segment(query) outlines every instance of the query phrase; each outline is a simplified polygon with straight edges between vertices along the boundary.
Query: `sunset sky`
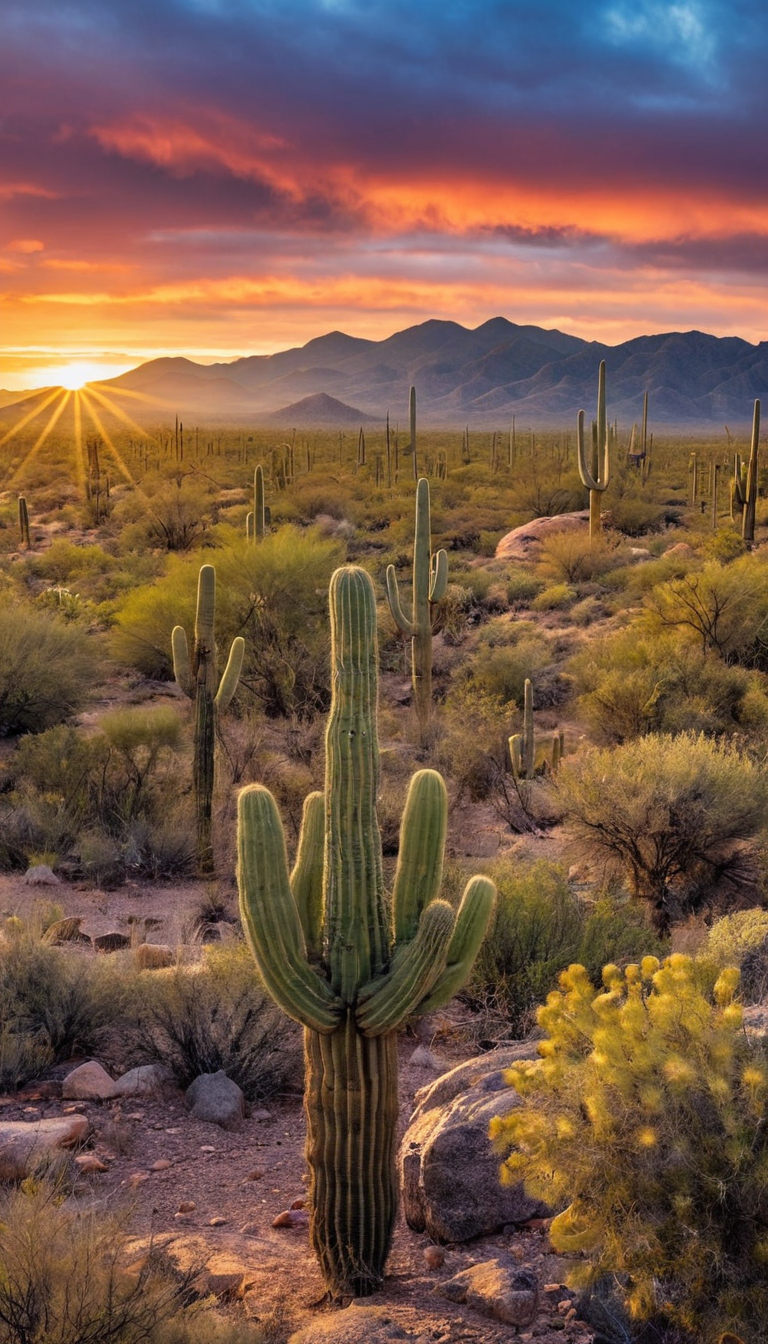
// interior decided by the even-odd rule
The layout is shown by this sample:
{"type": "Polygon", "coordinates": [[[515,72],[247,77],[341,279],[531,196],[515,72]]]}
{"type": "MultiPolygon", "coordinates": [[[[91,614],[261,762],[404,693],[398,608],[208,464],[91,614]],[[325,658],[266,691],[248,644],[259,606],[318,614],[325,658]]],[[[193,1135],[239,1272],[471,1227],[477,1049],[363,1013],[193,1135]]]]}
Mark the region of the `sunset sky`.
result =
{"type": "Polygon", "coordinates": [[[758,341],[768,336],[768,12],[757,1],[645,0],[295,0],[3,0],[0,12],[0,387],[16,388],[54,381],[61,363],[103,361],[104,377],[161,352],[225,357],[285,348],[334,328],[376,338],[429,317],[451,317],[471,327],[496,314],[613,342],[644,332],[696,328],[758,341]]]}

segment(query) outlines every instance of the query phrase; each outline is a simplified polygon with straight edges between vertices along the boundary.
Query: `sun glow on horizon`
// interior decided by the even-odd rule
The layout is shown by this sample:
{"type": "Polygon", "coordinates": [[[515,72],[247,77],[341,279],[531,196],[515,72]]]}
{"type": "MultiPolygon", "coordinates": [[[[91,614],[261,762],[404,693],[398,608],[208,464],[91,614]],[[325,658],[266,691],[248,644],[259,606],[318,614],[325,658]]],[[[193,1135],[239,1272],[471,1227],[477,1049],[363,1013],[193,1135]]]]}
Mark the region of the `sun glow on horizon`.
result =
{"type": "Polygon", "coordinates": [[[76,361],[51,370],[51,381],[70,391],[79,391],[89,383],[115,376],[119,372],[124,372],[125,368],[108,368],[94,361],[76,361]]]}

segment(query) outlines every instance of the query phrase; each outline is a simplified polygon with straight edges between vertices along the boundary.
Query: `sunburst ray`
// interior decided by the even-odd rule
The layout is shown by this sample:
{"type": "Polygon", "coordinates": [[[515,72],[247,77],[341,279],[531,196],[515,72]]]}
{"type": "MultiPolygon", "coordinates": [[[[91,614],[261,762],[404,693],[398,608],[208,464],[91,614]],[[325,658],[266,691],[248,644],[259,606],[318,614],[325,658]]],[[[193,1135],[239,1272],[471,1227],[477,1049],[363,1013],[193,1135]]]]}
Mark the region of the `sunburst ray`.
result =
{"type": "Polygon", "coordinates": [[[6,488],[11,489],[16,484],[23,472],[35,458],[41,447],[55,426],[66,407],[72,395],[71,391],[64,391],[60,402],[54,409],[48,422],[31,447],[15,468],[7,482],[6,488]]]}
{"type": "Polygon", "coordinates": [[[0,438],[0,446],[4,445],[7,441],[22,430],[27,424],[46,410],[57,397],[69,395],[60,387],[56,387],[49,394],[47,398],[36,407],[31,410],[0,438]]]}

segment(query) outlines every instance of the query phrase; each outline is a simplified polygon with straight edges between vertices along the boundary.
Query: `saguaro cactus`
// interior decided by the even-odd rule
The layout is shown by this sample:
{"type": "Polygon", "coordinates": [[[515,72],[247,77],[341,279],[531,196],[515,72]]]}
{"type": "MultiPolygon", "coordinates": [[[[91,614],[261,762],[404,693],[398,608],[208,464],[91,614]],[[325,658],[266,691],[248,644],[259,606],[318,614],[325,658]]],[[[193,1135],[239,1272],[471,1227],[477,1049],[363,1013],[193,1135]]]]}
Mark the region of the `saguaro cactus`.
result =
{"type": "Polygon", "coordinates": [[[747,469],[744,505],[742,513],[742,536],[745,542],[754,542],[755,516],[758,487],[758,458],[761,404],[759,398],[754,401],[752,432],[750,454],[747,469]]]}
{"type": "Polygon", "coordinates": [[[448,797],[440,774],[422,769],[411,780],[401,825],[399,856],[390,906],[385,897],[376,804],[378,785],[376,602],[372,582],[362,569],[347,566],[335,572],[330,587],[333,696],[327,728],[325,791],[307,799],[296,867],[289,878],[283,829],[273,796],[260,784],[243,788],[238,799],[238,878],[243,926],[265,985],[284,1012],[305,1026],[307,1157],[310,1168],[311,1239],[331,1296],[366,1295],[380,1286],[396,1213],[397,1030],[412,1014],[428,1012],[448,1001],[465,980],[484,935],[495,899],[495,886],[485,877],[470,880],[457,911],[440,898],[448,797]]]}
{"type": "Polygon", "coordinates": [[[431,715],[432,699],[432,627],[431,606],[443,598],[447,585],[447,554],[444,549],[432,554],[431,549],[430,492],[428,479],[422,478],[417,482],[413,563],[413,592],[411,617],[407,617],[402,609],[394,565],[388,566],[386,576],[387,598],[392,615],[400,631],[411,638],[413,697],[422,735],[426,734],[431,715]]]}
{"type": "Polygon", "coordinates": [[[412,467],[414,480],[418,482],[417,440],[416,442],[416,390],[415,386],[411,386],[409,396],[409,417],[410,439],[410,450],[412,457],[412,467]]]}
{"type": "Polygon", "coordinates": [[[18,498],[19,523],[20,537],[21,544],[26,545],[27,548],[31,548],[29,517],[26,499],[22,494],[18,498]]]}
{"type": "Polygon", "coordinates": [[[254,470],[254,509],[246,515],[246,534],[248,539],[258,542],[265,537],[267,525],[265,503],[263,466],[259,463],[254,470]]]}
{"type": "MultiPolygon", "coordinates": [[[[531,679],[526,678],[524,686],[523,732],[509,737],[509,748],[513,773],[517,779],[532,779],[536,773],[537,759],[537,744],[533,716],[533,692],[531,679]]],[[[564,752],[564,733],[555,731],[550,741],[544,740],[549,753],[544,759],[545,767],[556,773],[564,752]]]]}
{"type": "Polygon", "coordinates": [[[577,427],[578,469],[583,484],[589,491],[589,536],[591,541],[600,535],[601,528],[601,495],[608,487],[610,479],[610,457],[606,410],[605,361],[601,361],[599,366],[597,419],[596,426],[596,442],[593,446],[593,460],[588,463],[584,437],[584,410],[578,412],[577,427]]]}
{"type": "Polygon", "coordinates": [[[185,629],[178,625],[172,630],[172,652],[175,679],[180,688],[195,704],[193,780],[196,805],[197,839],[197,866],[200,875],[210,875],[214,869],[211,828],[215,762],[215,728],[216,714],[227,709],[237,688],[241,671],[245,646],[243,638],[238,636],[233,640],[224,673],[219,681],[214,633],[216,572],[213,566],[206,564],[201,567],[199,574],[193,650],[191,660],[185,629]]]}

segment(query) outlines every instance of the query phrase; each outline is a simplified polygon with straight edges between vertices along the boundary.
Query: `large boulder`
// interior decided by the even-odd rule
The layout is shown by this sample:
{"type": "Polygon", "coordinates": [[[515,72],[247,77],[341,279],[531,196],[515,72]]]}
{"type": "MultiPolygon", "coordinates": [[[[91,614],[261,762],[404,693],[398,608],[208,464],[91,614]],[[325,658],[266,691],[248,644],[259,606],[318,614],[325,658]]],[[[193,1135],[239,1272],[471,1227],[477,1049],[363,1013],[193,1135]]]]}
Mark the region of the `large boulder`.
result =
{"type": "Polygon", "coordinates": [[[553,535],[567,531],[587,531],[589,518],[589,510],[535,518],[529,522],[510,531],[498,542],[495,553],[495,559],[517,561],[526,559],[537,546],[553,535]]]}
{"type": "Polygon", "coordinates": [[[522,1184],[501,1185],[500,1159],[488,1136],[491,1118],[505,1115],[521,1103],[517,1092],[505,1083],[504,1073],[514,1062],[536,1058],[536,1044],[524,1041],[467,1061],[416,1093],[416,1105],[401,1145],[399,1157],[405,1218],[416,1231],[425,1231],[437,1242],[461,1242],[497,1232],[508,1224],[521,1224],[534,1217],[547,1215],[546,1206],[526,1195],[522,1184]]]}
{"type": "Polygon", "coordinates": [[[71,1071],[64,1080],[62,1087],[62,1098],[69,1100],[110,1100],[117,1096],[116,1086],[114,1081],[98,1061],[88,1061],[71,1071]]]}
{"type": "Polygon", "coordinates": [[[45,1119],[35,1122],[0,1121],[0,1181],[22,1180],[59,1150],[71,1148],[86,1140],[89,1130],[89,1120],[83,1114],[45,1119]]]}
{"type": "Polygon", "coordinates": [[[135,1067],[119,1077],[114,1084],[114,1095],[118,1097],[160,1095],[174,1084],[174,1077],[171,1070],[160,1064],[149,1064],[135,1067]]]}
{"type": "Polygon", "coordinates": [[[245,1098],[239,1086],[230,1079],[222,1069],[212,1074],[200,1074],[186,1091],[186,1100],[193,1118],[219,1125],[224,1128],[231,1128],[245,1117],[245,1098]]]}

